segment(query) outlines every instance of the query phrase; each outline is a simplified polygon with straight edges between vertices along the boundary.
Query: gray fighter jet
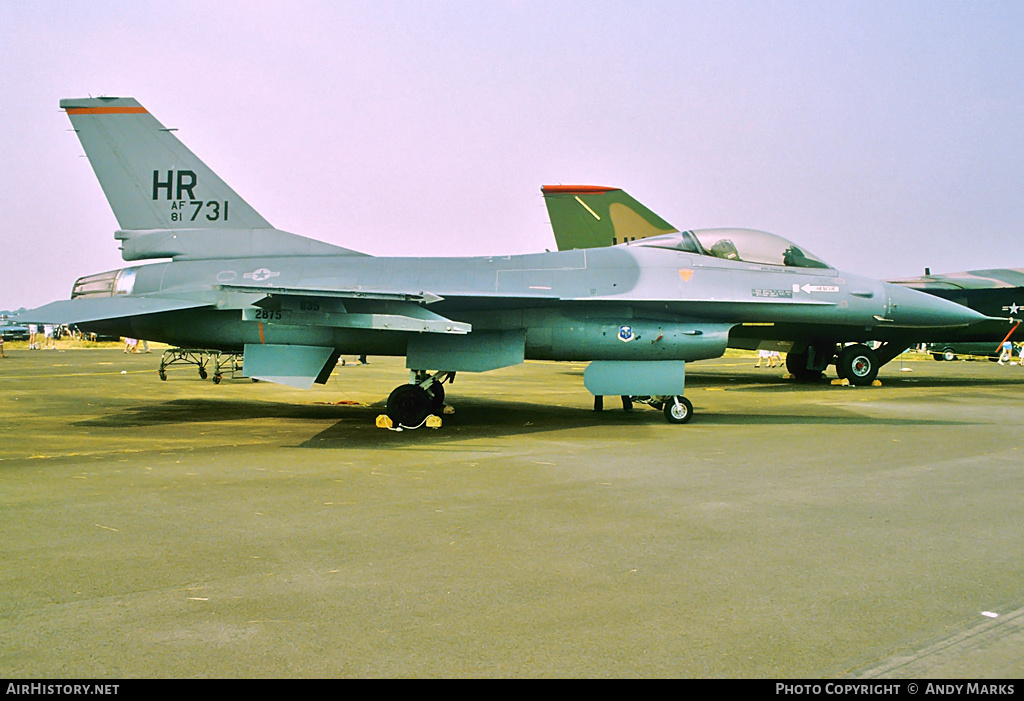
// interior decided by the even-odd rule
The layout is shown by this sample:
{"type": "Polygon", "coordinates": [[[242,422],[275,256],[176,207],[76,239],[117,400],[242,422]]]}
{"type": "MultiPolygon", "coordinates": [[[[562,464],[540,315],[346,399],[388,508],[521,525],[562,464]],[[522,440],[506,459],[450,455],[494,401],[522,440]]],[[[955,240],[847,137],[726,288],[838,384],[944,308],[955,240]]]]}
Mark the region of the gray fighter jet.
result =
{"type": "MultiPolygon", "coordinates": [[[[662,409],[670,422],[686,423],[694,411],[684,394],[685,363],[721,356],[736,329],[778,327],[805,340],[804,372],[816,372],[838,341],[882,340],[904,347],[929,328],[970,325],[985,316],[937,297],[836,270],[785,239],[760,232],[725,230],[715,242],[700,242],[691,232],[671,233],[627,246],[521,255],[462,258],[374,257],[281,231],[270,225],[133,98],[92,98],[61,100],[120,225],[115,236],[130,267],[79,278],[69,299],[23,313],[23,319],[47,323],[76,323],[83,329],[166,342],[177,346],[244,353],[244,373],[251,377],[307,388],[326,381],[341,354],[405,356],[411,377],[390,394],[386,411],[394,425],[416,427],[443,406],[443,384],[459,372],[480,372],[522,363],[526,359],[589,361],[583,383],[595,395],[626,395],[662,409]]],[[[875,353],[859,343],[841,357],[848,376],[863,380],[859,365],[875,353]]]]}
{"type": "MultiPolygon", "coordinates": [[[[827,365],[834,362],[838,376],[856,384],[871,384],[879,368],[914,343],[937,341],[987,341],[998,347],[998,342],[1016,331],[1020,307],[1016,302],[1024,276],[1021,271],[991,270],[890,281],[894,284],[918,290],[967,306],[987,317],[985,321],[972,324],[887,333],[881,324],[872,332],[876,341],[886,341],[877,349],[851,343],[861,337],[843,336],[834,329],[814,329],[780,319],[771,324],[740,324],[730,332],[730,348],[787,350],[786,366],[798,379],[817,380],[827,365]]],[[[649,246],[660,239],[678,235],[690,239],[708,255],[762,262],[785,267],[829,267],[797,246],[766,248],[761,244],[769,235],[748,230],[700,229],[683,233],[621,189],[612,187],[558,185],[541,188],[559,250],[620,246],[649,246]],[[745,242],[746,249],[738,253],[721,242],[745,242]]]]}

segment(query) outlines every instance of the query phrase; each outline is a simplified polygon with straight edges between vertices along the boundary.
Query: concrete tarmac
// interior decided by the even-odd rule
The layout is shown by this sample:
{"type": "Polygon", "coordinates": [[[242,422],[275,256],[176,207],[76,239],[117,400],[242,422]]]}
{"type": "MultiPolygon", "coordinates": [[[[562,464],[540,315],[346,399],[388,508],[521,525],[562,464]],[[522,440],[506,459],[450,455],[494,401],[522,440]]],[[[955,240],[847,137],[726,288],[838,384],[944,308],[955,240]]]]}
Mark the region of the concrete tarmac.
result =
{"type": "Polygon", "coordinates": [[[245,380],[201,381],[193,368],[172,366],[164,383],[157,376],[158,355],[126,355],[117,350],[11,351],[0,370],[0,674],[15,678],[488,677],[1019,678],[1024,651],[1023,368],[984,362],[936,362],[924,355],[883,367],[877,389],[797,384],[743,356],[690,364],[687,393],[697,412],[690,425],[668,425],[661,413],[641,406],[627,415],[611,397],[600,414],[582,385],[583,364],[531,363],[482,375],[462,374],[446,393],[456,412],[440,429],[394,432],[373,426],[389,390],[408,379],[403,360],[371,358],[369,365],[339,367],[327,385],[307,392],[245,380]]]}

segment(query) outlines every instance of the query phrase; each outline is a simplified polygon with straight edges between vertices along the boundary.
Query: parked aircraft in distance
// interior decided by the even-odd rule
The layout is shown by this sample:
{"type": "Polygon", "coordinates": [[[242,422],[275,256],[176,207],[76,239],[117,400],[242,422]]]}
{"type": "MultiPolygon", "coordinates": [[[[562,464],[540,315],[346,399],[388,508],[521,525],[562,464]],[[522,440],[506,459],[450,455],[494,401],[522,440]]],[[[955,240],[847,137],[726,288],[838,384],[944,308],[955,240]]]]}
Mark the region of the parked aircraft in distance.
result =
{"type": "MultiPolygon", "coordinates": [[[[79,278],[70,298],[22,314],[29,321],[77,324],[83,329],[166,342],[181,347],[244,353],[244,373],[251,377],[307,388],[326,381],[341,354],[405,356],[410,378],[391,392],[385,411],[395,424],[415,428],[443,406],[443,384],[459,372],[479,372],[518,364],[527,359],[589,361],[583,384],[596,395],[628,395],[662,409],[670,422],[683,423],[692,417],[692,405],[684,396],[685,362],[722,356],[733,332],[746,324],[771,325],[807,340],[804,372],[821,364],[817,349],[842,341],[882,340],[898,346],[923,336],[930,328],[972,324],[986,317],[957,304],[905,288],[837,271],[782,238],[736,230],[715,244],[699,243],[691,232],[649,239],[641,245],[523,255],[462,258],[374,257],[278,230],[263,218],[135,100],[130,98],[86,98],[61,100],[120,225],[115,235],[129,267],[79,278]]],[[[859,344],[843,355],[844,373],[859,381],[861,356],[874,358],[874,352],[859,344]]]]}
{"type": "MultiPolygon", "coordinates": [[[[1017,328],[1009,317],[1019,317],[1024,271],[991,270],[890,281],[897,285],[915,289],[967,306],[988,318],[972,325],[935,326],[927,331],[874,338],[887,341],[878,349],[842,345],[855,339],[805,326],[788,324],[735,326],[730,334],[729,347],[750,349],[765,348],[787,351],[787,368],[798,377],[814,380],[833,361],[839,376],[857,384],[867,384],[875,378],[879,367],[913,344],[945,340],[991,341],[994,347],[1017,328]]],[[[766,234],[739,229],[705,229],[682,232],[619,188],[592,186],[544,186],[542,190],[559,250],[649,246],[668,235],[693,239],[695,247],[709,255],[786,267],[829,267],[795,246],[784,251],[755,248],[766,234]],[[751,240],[752,249],[739,252],[723,247],[723,241],[735,242],[751,240]]]]}
{"type": "Polygon", "coordinates": [[[954,330],[932,340],[960,344],[986,344],[991,348],[998,349],[1005,340],[1024,342],[1024,326],[1020,322],[1024,317],[1024,269],[991,269],[935,274],[926,269],[924,276],[890,281],[896,284],[928,293],[961,304],[990,317],[1004,317],[954,330]],[[1007,326],[1005,317],[1010,318],[1011,326],[1007,326]]]}

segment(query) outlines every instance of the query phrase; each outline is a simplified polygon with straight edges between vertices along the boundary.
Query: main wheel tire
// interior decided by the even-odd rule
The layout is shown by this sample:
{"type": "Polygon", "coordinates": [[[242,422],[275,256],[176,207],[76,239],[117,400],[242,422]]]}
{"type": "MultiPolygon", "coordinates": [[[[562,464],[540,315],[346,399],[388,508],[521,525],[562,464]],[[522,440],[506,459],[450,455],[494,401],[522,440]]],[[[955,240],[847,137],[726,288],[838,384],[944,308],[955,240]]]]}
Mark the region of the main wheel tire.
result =
{"type": "Polygon", "coordinates": [[[858,386],[870,386],[877,377],[879,366],[878,356],[874,351],[862,344],[855,344],[843,348],[836,360],[837,372],[840,378],[848,379],[851,384],[858,386]]]}
{"type": "Polygon", "coordinates": [[[412,384],[398,386],[389,396],[386,406],[386,413],[392,420],[395,425],[411,428],[420,426],[429,414],[432,404],[431,396],[421,386],[412,384]]]}
{"type": "Polygon", "coordinates": [[[445,396],[445,392],[443,386],[440,382],[435,382],[430,385],[429,389],[426,390],[431,400],[431,413],[436,415],[440,414],[443,409],[445,396]]]}
{"type": "Polygon", "coordinates": [[[664,407],[664,413],[666,418],[670,423],[679,424],[683,424],[689,422],[693,414],[693,407],[690,401],[681,395],[666,401],[664,407]]]}
{"type": "Polygon", "coordinates": [[[823,373],[819,370],[815,370],[807,368],[808,358],[808,351],[801,352],[788,352],[786,356],[786,367],[790,374],[794,376],[799,382],[812,382],[820,380],[823,373]]]}
{"type": "Polygon", "coordinates": [[[806,352],[788,352],[786,356],[785,362],[787,370],[793,375],[799,377],[801,372],[806,372],[807,354],[806,352]]]}
{"type": "Polygon", "coordinates": [[[952,348],[948,348],[943,350],[942,356],[945,361],[954,361],[958,358],[952,348]]]}

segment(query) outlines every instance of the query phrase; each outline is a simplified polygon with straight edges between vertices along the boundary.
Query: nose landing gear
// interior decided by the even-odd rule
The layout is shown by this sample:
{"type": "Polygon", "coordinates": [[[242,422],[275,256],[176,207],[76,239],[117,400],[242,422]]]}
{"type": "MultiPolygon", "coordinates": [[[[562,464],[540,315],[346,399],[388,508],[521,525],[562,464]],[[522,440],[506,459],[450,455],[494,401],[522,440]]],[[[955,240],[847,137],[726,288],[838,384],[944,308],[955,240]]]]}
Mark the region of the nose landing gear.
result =
{"type": "MultiPolygon", "coordinates": [[[[666,418],[670,423],[679,424],[689,423],[694,413],[692,404],[687,398],[681,395],[668,397],[660,396],[636,396],[622,395],[623,410],[627,412],[632,411],[634,403],[645,404],[663,412],[666,418]]],[[[603,411],[603,395],[595,395],[594,411],[603,411]]]]}
{"type": "Polygon", "coordinates": [[[666,399],[664,406],[664,413],[666,418],[670,423],[679,424],[683,424],[689,422],[693,414],[693,408],[692,404],[686,397],[680,396],[676,396],[666,399]]]}

